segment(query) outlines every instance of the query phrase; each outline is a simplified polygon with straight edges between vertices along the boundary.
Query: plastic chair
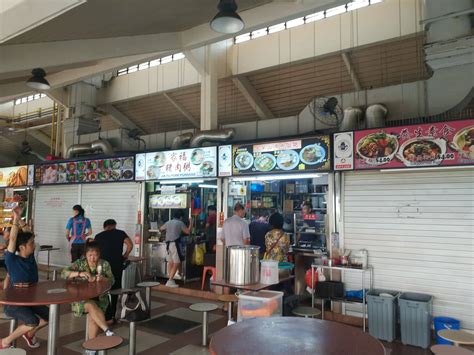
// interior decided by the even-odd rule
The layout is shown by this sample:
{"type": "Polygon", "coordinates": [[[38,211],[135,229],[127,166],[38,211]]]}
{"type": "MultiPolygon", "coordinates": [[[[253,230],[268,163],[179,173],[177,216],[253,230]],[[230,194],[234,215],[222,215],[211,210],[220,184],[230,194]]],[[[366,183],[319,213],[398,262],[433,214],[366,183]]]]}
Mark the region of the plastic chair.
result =
{"type": "Polygon", "coordinates": [[[205,266],[203,269],[202,281],[201,290],[205,289],[204,288],[206,278],[207,274],[210,271],[212,273],[211,278],[213,280],[215,280],[216,275],[217,277],[217,272],[215,267],[209,266],[205,266]]]}

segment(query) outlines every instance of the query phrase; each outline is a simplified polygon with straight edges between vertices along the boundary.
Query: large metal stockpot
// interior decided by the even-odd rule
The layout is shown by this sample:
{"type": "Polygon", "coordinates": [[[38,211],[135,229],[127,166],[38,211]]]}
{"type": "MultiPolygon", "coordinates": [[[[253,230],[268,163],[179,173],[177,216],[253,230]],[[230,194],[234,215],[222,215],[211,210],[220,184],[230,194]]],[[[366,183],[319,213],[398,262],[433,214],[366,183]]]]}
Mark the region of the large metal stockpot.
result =
{"type": "Polygon", "coordinates": [[[243,246],[239,246],[230,246],[226,248],[226,268],[225,273],[227,282],[236,285],[244,285],[259,283],[260,274],[259,251],[259,247],[250,245],[243,246]]]}

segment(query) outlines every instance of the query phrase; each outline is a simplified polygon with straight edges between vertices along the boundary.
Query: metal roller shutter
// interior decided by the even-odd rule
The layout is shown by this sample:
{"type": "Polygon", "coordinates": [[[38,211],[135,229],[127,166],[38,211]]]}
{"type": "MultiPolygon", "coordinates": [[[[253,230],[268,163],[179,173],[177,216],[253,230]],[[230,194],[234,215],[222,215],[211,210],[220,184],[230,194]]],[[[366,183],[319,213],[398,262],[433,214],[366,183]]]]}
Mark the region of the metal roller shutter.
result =
{"type": "MultiPolygon", "coordinates": [[[[374,287],[431,294],[434,298],[434,316],[450,316],[461,320],[462,327],[474,330],[474,173],[473,169],[453,170],[441,170],[417,171],[391,173],[371,172],[353,172],[344,174],[342,209],[343,207],[342,240],[346,249],[367,249],[369,254],[369,262],[374,268],[374,287]]],[[[348,273],[345,279],[347,289],[360,289],[360,282],[348,273]]]]}
{"type": "MultiPolygon", "coordinates": [[[[42,245],[53,245],[61,250],[50,252],[50,264],[58,266],[63,266],[70,263],[69,246],[65,236],[65,230],[67,222],[72,214],[72,207],[76,204],[80,203],[80,185],[60,185],[56,186],[42,186],[35,189],[34,212],[34,227],[36,242],[42,245]]],[[[46,264],[47,260],[47,255],[45,251],[39,254],[39,263],[46,264]]]]}
{"type": "Polygon", "coordinates": [[[100,184],[82,185],[81,204],[86,211],[86,215],[91,221],[93,232],[93,236],[97,234],[103,230],[103,222],[107,219],[111,218],[117,220],[117,228],[125,231],[132,238],[135,230],[135,226],[137,219],[137,212],[139,200],[139,184],[135,183],[112,183],[110,184],[100,184]]]}

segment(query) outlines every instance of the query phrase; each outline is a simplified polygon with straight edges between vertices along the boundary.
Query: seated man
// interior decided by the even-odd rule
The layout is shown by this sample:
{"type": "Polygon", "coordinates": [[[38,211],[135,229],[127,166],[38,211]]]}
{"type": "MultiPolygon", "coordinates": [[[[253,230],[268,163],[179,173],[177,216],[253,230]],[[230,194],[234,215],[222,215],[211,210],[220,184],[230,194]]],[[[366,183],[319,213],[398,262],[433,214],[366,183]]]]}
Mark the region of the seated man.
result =
{"type": "MultiPolygon", "coordinates": [[[[34,255],[35,245],[34,238],[34,234],[28,231],[19,231],[21,215],[21,208],[18,207],[13,210],[13,225],[11,231],[7,250],[5,252],[5,263],[7,267],[10,278],[9,287],[26,287],[38,282],[38,270],[34,255]]],[[[40,345],[35,336],[38,330],[44,327],[48,324],[49,309],[45,306],[10,306],[6,305],[4,309],[7,316],[14,318],[23,322],[13,333],[0,341],[0,349],[5,349],[10,347],[12,342],[21,337],[25,339],[29,347],[37,349],[40,345]]]]}

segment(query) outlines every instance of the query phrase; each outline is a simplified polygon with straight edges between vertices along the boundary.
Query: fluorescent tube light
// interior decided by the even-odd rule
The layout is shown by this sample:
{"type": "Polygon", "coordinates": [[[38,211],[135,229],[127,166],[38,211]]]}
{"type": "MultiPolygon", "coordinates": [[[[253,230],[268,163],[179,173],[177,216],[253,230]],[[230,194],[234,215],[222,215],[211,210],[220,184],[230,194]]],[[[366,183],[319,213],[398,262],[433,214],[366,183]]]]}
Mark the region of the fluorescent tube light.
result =
{"type": "Polygon", "coordinates": [[[197,184],[204,183],[204,180],[202,179],[182,179],[180,180],[160,180],[159,183],[163,185],[174,184],[197,184]]]}

